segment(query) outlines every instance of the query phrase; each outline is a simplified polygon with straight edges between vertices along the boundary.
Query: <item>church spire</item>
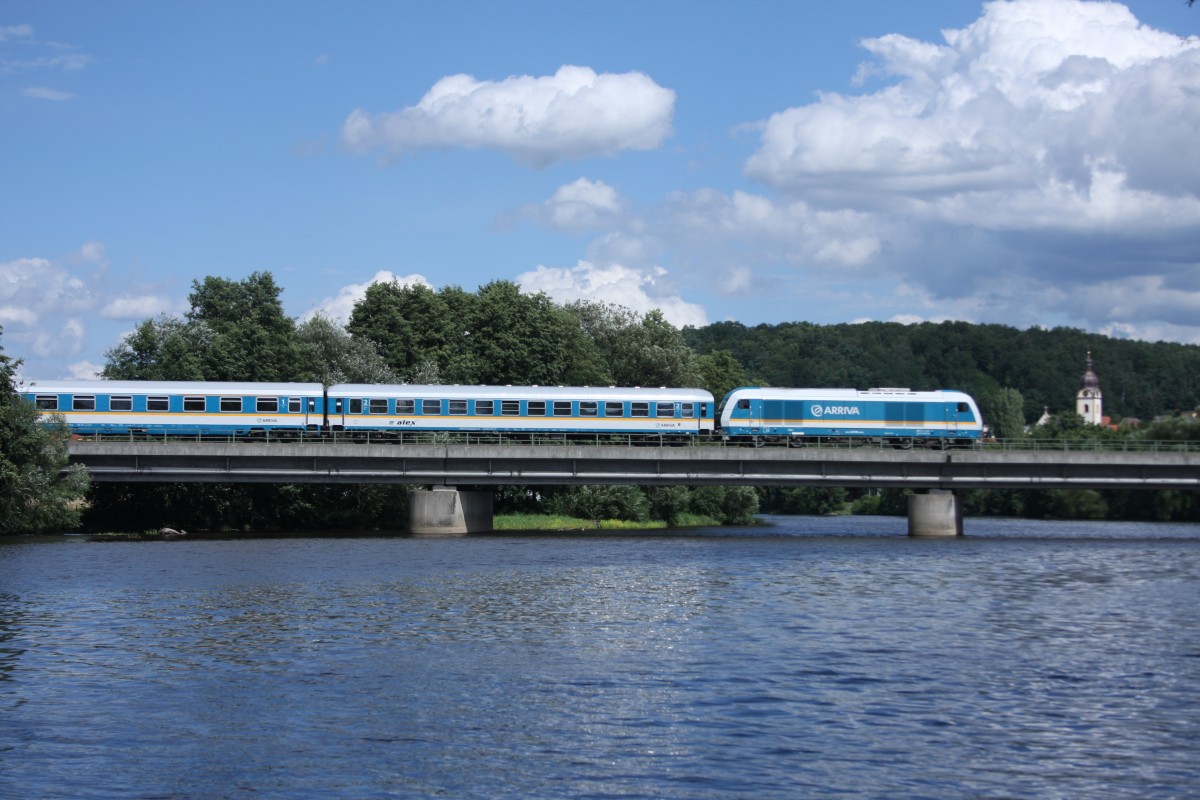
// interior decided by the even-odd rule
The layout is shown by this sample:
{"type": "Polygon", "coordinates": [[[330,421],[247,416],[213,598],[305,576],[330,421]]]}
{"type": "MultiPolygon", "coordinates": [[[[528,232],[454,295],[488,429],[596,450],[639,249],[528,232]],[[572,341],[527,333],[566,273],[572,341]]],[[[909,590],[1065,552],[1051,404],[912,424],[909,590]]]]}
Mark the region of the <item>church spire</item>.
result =
{"type": "Polygon", "coordinates": [[[1088,351],[1085,364],[1085,371],[1081,380],[1081,387],[1077,394],[1076,411],[1088,424],[1102,425],[1102,394],[1100,390],[1098,377],[1094,371],[1093,359],[1090,351],[1088,351]]]}

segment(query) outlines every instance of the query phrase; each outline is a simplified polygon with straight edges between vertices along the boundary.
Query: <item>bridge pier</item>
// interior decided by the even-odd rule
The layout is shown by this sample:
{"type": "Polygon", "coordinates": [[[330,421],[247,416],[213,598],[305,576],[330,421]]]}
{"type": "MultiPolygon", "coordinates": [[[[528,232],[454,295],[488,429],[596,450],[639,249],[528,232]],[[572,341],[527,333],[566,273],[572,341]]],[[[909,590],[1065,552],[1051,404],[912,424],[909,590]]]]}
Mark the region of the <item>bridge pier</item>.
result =
{"type": "Polygon", "coordinates": [[[411,492],[409,498],[409,530],[413,535],[434,536],[454,536],[472,533],[489,532],[493,529],[493,496],[491,492],[460,491],[453,487],[434,487],[432,491],[416,490],[411,492]]]}
{"type": "Polygon", "coordinates": [[[908,499],[908,534],[913,537],[955,537],[963,535],[963,516],[961,500],[953,490],[932,489],[925,493],[911,494],[908,499]]]}

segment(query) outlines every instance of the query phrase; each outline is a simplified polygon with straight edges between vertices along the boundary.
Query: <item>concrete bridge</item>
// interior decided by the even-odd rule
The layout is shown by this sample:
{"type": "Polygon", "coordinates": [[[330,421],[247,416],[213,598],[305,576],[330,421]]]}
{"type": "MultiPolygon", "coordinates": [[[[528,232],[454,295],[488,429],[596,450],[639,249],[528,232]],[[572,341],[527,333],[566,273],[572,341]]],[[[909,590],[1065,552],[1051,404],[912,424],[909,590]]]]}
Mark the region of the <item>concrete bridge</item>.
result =
{"type": "Polygon", "coordinates": [[[491,493],[477,488],[505,484],[542,485],[584,484],[825,486],[915,489],[909,505],[909,530],[912,535],[962,535],[962,512],[955,490],[970,488],[1077,488],[1200,489],[1200,451],[1116,451],[967,449],[945,451],[856,448],[757,448],[715,446],[633,447],[590,445],[286,443],[75,441],[68,446],[72,463],[84,464],[97,482],[340,483],[395,483],[428,486],[439,491],[414,492],[410,511],[413,532],[470,532],[491,529],[491,493]]]}

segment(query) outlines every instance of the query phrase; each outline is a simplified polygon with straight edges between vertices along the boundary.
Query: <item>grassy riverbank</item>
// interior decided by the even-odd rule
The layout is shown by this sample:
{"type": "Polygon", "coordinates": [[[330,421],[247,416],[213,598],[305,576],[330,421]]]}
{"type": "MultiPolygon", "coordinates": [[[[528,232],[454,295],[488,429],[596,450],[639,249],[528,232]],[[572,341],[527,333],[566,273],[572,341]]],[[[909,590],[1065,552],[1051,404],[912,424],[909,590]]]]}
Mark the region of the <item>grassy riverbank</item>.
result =
{"type": "MultiPolygon", "coordinates": [[[[633,530],[666,529],[670,526],[664,521],[654,520],[641,522],[624,520],[606,520],[596,521],[565,516],[534,514],[512,514],[508,515],[495,515],[492,528],[497,531],[517,531],[522,530],[555,531],[610,530],[633,530]]],[[[721,523],[712,517],[686,514],[678,518],[672,527],[696,527],[717,526],[721,523]]]]}

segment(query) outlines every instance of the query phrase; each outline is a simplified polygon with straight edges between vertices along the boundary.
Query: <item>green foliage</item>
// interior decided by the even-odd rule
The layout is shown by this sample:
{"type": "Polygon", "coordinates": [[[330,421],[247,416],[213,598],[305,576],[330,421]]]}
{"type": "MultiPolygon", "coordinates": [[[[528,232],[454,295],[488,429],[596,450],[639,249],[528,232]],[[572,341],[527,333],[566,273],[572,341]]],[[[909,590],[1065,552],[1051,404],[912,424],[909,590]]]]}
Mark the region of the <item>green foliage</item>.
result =
{"type": "Polygon", "coordinates": [[[701,387],[711,392],[718,404],[733,388],[747,385],[747,379],[743,367],[733,356],[729,350],[723,349],[695,358],[695,364],[701,387]]]}
{"type": "Polygon", "coordinates": [[[716,519],[726,525],[749,525],[754,523],[754,516],[759,510],[759,495],[753,487],[739,486],[700,486],[692,489],[689,504],[692,513],[716,519]]]}
{"type": "Polygon", "coordinates": [[[429,378],[467,384],[535,384],[539,385],[596,384],[607,381],[597,352],[574,315],[555,305],[545,294],[524,294],[510,281],[494,281],[472,295],[452,286],[436,292],[425,286],[403,286],[397,283],[372,285],[354,309],[347,327],[353,337],[374,343],[394,372],[412,382],[429,382],[429,378]]]}
{"type": "Polygon", "coordinates": [[[191,308],[183,320],[167,316],[145,320],[116,347],[107,352],[102,376],[109,379],[144,380],[279,381],[295,381],[302,370],[304,350],[296,335],[295,322],[283,313],[279,288],[269,273],[254,273],[241,282],[212,277],[193,282],[193,290],[189,297],[191,308]]]}
{"type": "Polygon", "coordinates": [[[907,515],[908,496],[912,494],[911,490],[887,488],[870,492],[859,497],[852,504],[851,513],[855,515],[872,515],[903,516],[907,515]]]}
{"type": "Polygon", "coordinates": [[[804,322],[747,327],[738,323],[726,322],[682,331],[686,341],[699,355],[727,349],[745,370],[751,384],[778,386],[850,387],[897,386],[923,390],[956,387],[981,399],[1009,386],[1020,391],[1024,404],[1023,419],[1035,420],[1047,406],[1053,413],[1073,409],[1086,354],[1092,352],[1104,395],[1105,412],[1113,416],[1149,419],[1168,412],[1195,409],[1200,402],[1200,346],[1116,339],[1068,328],[1022,330],[1002,325],[976,325],[960,322],[905,324],[874,322],[822,326],[804,322]]]}
{"type": "Polygon", "coordinates": [[[304,366],[297,378],[301,380],[319,382],[327,387],[339,383],[374,383],[381,384],[398,383],[399,379],[369,340],[352,338],[344,328],[324,316],[316,315],[297,327],[297,338],[301,346],[304,366]]]}
{"type": "Polygon", "coordinates": [[[1000,439],[1016,439],[1025,437],[1024,401],[1020,392],[1015,389],[1007,387],[991,393],[981,395],[978,399],[983,417],[990,424],[993,436],[1000,439]]]}
{"type": "Polygon", "coordinates": [[[650,506],[645,494],[637,487],[617,485],[585,485],[564,487],[549,491],[544,500],[544,509],[548,513],[592,520],[599,527],[600,520],[617,519],[635,521],[647,521],[650,517],[650,506]]]}
{"type": "Polygon", "coordinates": [[[689,510],[689,490],[683,486],[657,486],[647,487],[645,491],[650,505],[650,514],[652,518],[662,520],[672,525],[677,524],[683,514],[689,510]]]}
{"type": "Polygon", "coordinates": [[[21,361],[11,361],[0,347],[0,534],[49,532],[69,530],[78,526],[89,479],[86,469],[78,465],[69,469],[66,445],[70,434],[61,420],[52,424],[40,424],[35,408],[17,394],[13,383],[15,372],[21,361]]]}
{"type": "Polygon", "coordinates": [[[769,513],[804,515],[829,515],[842,513],[846,510],[847,492],[843,487],[814,487],[772,488],[766,491],[762,502],[763,510],[769,513]]]}
{"type": "Polygon", "coordinates": [[[687,346],[680,331],[667,322],[661,311],[655,309],[646,314],[640,321],[617,332],[614,338],[610,366],[615,384],[621,386],[647,386],[692,387],[699,383],[691,351],[687,346]]]}

